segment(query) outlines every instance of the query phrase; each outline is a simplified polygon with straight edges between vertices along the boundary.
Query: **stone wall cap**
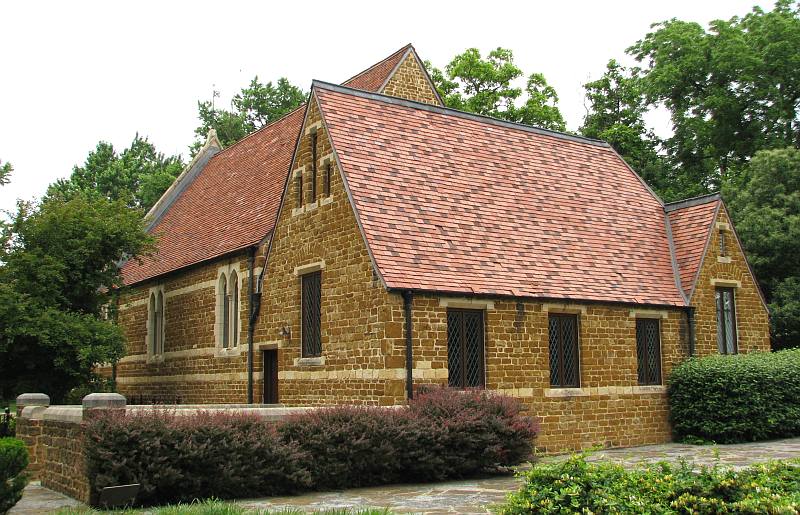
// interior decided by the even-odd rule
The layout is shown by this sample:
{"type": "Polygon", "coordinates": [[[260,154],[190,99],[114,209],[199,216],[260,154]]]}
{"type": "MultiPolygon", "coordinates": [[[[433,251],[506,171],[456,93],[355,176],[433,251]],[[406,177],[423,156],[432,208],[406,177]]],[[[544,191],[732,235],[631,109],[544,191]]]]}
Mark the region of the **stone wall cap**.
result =
{"type": "Polygon", "coordinates": [[[29,406],[25,406],[20,414],[20,418],[31,420],[39,420],[43,419],[44,413],[48,408],[47,406],[27,405],[29,406]]]}
{"type": "Polygon", "coordinates": [[[114,393],[93,393],[84,397],[82,401],[82,405],[84,409],[120,408],[125,408],[126,404],[126,398],[120,394],[114,393]]]}
{"type": "Polygon", "coordinates": [[[51,406],[44,410],[43,413],[42,419],[46,421],[52,421],[76,423],[81,423],[83,419],[83,410],[81,406],[51,406]]]}
{"type": "Polygon", "coordinates": [[[50,404],[50,400],[49,396],[43,393],[24,393],[17,396],[16,401],[16,405],[29,406],[47,406],[50,404]]]}

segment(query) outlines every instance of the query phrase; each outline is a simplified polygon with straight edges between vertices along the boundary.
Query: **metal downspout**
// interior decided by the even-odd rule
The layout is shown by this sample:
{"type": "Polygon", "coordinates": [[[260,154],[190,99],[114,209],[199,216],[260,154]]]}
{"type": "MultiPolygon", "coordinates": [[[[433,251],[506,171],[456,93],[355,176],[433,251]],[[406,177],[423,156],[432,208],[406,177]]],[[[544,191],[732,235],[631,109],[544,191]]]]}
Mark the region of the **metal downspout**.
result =
{"type": "Polygon", "coordinates": [[[254,328],[260,306],[260,294],[257,296],[254,289],[255,283],[254,273],[255,257],[257,247],[251,247],[249,251],[248,261],[249,271],[249,308],[248,331],[248,349],[247,372],[247,403],[251,405],[254,401],[254,328]]]}
{"type": "Polygon", "coordinates": [[[695,355],[695,307],[689,306],[685,309],[687,309],[687,323],[689,346],[689,356],[692,357],[695,355]]]}
{"type": "Polygon", "coordinates": [[[412,337],[413,333],[412,314],[413,293],[407,289],[402,295],[404,300],[405,322],[405,334],[406,356],[406,389],[407,399],[413,399],[413,360],[412,337]]]}

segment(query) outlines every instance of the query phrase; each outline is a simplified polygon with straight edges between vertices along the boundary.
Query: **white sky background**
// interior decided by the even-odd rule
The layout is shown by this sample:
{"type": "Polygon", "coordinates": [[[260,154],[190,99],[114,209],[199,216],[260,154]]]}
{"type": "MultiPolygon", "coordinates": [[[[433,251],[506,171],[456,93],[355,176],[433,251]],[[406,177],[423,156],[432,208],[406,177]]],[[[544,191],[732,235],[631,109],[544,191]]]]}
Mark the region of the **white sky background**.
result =
{"type": "MultiPolygon", "coordinates": [[[[70,173],[102,139],[121,149],[127,147],[137,131],[151,140],[164,154],[182,153],[186,158],[197,124],[197,100],[210,100],[213,88],[222,91],[216,105],[228,106],[232,95],[257,75],[263,82],[284,76],[307,91],[313,78],[339,83],[411,41],[421,56],[440,68],[469,46],[479,48],[483,54],[498,46],[514,50],[516,64],[526,73],[542,72],[560,95],[560,108],[571,131],[578,128],[585,113],[582,84],[601,75],[609,58],[625,59],[624,50],[647,33],[651,23],[674,17],[703,24],[715,19],[747,14],[756,2],[768,10],[774,3],[755,0],[588,1],[506,2],[496,0],[443,2],[433,0],[396,2],[292,1],[277,2],[201,1],[184,2],[148,1],[51,2],[11,0],[0,2],[0,160],[14,164],[13,182],[0,188],[0,209],[12,209],[17,198],[30,199],[42,195],[49,183],[70,173]]],[[[655,116],[650,120],[661,134],[669,127],[665,116],[655,116]]]]}

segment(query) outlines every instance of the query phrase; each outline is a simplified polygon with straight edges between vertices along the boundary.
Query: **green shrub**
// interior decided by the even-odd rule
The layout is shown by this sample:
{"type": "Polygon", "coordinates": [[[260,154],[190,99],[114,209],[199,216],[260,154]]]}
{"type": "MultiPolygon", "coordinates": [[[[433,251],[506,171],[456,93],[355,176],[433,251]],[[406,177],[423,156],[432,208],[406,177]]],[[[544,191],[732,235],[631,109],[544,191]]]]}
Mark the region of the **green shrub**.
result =
{"type": "Polygon", "coordinates": [[[89,480],[95,493],[106,486],[133,483],[142,484],[137,502],[146,505],[182,502],[211,497],[225,499],[286,494],[304,490],[339,488],[462,477],[501,466],[514,465],[530,457],[536,427],[532,419],[521,415],[517,400],[477,391],[461,392],[439,389],[420,395],[405,408],[337,407],[300,414],[278,423],[266,422],[255,416],[198,413],[180,416],[167,409],[103,414],[89,421],[85,429],[89,480]]]}
{"type": "Polygon", "coordinates": [[[0,513],[5,513],[18,502],[22,495],[22,492],[27,482],[27,475],[23,472],[28,464],[28,454],[24,443],[20,440],[12,438],[0,438],[0,513]]]}
{"type": "Polygon", "coordinates": [[[498,509],[498,513],[505,515],[537,513],[548,514],[552,513],[679,514],[755,513],[796,514],[800,508],[800,460],[760,464],[738,471],[717,466],[694,470],[686,463],[675,465],[662,463],[628,471],[620,465],[608,463],[588,463],[582,454],[558,463],[540,464],[521,474],[525,481],[520,490],[509,495],[507,503],[498,509]]]}
{"type": "Polygon", "coordinates": [[[690,437],[722,443],[731,443],[787,437],[800,436],[800,348],[770,353],[758,353],[727,356],[717,355],[687,360],[675,368],[669,378],[668,389],[671,422],[676,438],[683,439],[690,437]]]}

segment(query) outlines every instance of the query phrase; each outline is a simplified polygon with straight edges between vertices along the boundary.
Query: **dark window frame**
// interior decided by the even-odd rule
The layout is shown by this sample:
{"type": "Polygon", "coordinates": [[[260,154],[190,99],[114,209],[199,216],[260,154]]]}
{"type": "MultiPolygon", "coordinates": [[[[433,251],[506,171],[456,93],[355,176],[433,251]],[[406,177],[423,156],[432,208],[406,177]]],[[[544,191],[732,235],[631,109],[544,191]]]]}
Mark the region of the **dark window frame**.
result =
{"type": "Polygon", "coordinates": [[[303,207],[304,203],[303,192],[303,176],[302,171],[299,171],[296,178],[296,183],[297,205],[298,208],[303,207]]]}
{"type": "Polygon", "coordinates": [[[738,338],[735,288],[731,287],[715,287],[715,311],[717,319],[717,335],[718,349],[721,354],[738,354],[738,338]],[[725,315],[724,304],[726,294],[730,294],[730,306],[731,304],[730,314],[732,331],[732,345],[727,345],[729,344],[725,330],[725,327],[727,319],[725,315]],[[731,350],[729,353],[729,346],[731,350]]]}
{"type": "Polygon", "coordinates": [[[477,309],[447,308],[447,339],[448,361],[448,385],[452,388],[477,388],[484,389],[486,385],[486,311],[477,309]],[[480,358],[477,364],[478,381],[474,381],[471,385],[468,376],[469,349],[467,339],[467,327],[468,317],[479,316],[479,330],[474,333],[480,339],[475,343],[478,348],[476,353],[480,358]],[[451,364],[456,353],[459,364],[458,373],[459,377],[455,377],[451,372],[453,368],[451,364]],[[452,344],[451,337],[457,338],[458,344],[457,350],[452,344]],[[451,326],[451,319],[455,325],[451,326]]]}
{"type": "Polygon", "coordinates": [[[330,196],[331,192],[331,186],[332,164],[329,160],[328,162],[327,160],[325,168],[323,188],[323,195],[326,197],[330,196]]]}
{"type": "Polygon", "coordinates": [[[663,385],[662,378],[661,325],[660,320],[656,318],[636,318],[636,325],[637,378],[638,384],[644,386],[648,386],[663,385]],[[647,339],[647,331],[655,325],[655,334],[656,340],[654,349],[649,344],[651,343],[647,339]],[[649,366],[651,362],[655,365],[654,369],[649,366]],[[655,352],[654,358],[650,355],[655,352]]]}
{"type": "Polygon", "coordinates": [[[301,358],[322,357],[321,324],[321,283],[322,275],[320,270],[300,276],[301,307],[300,312],[301,342],[301,358]]]}
{"type": "Polygon", "coordinates": [[[550,380],[550,386],[554,388],[580,388],[581,381],[580,350],[580,320],[578,314],[570,313],[548,313],[548,345],[550,380]],[[572,345],[574,357],[573,370],[565,369],[564,365],[567,345],[565,341],[566,327],[568,319],[574,321],[573,330],[573,341],[572,345]],[[557,323],[556,342],[554,346],[553,339],[554,335],[553,328],[553,323],[557,323]],[[556,354],[557,372],[553,374],[554,352],[556,354]]]}
{"type": "Polygon", "coordinates": [[[312,165],[311,184],[310,193],[311,197],[310,202],[316,201],[317,195],[317,178],[318,172],[317,157],[318,135],[316,131],[315,131],[310,134],[311,142],[312,165]]]}

